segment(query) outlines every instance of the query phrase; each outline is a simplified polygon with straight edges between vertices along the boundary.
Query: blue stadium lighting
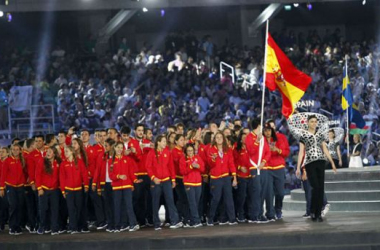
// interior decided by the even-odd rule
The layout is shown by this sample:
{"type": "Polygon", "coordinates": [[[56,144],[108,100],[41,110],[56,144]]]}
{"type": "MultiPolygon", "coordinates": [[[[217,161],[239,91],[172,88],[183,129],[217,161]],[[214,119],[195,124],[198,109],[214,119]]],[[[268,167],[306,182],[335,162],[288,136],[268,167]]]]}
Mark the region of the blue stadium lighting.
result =
{"type": "Polygon", "coordinates": [[[11,13],[7,13],[7,21],[10,22],[12,21],[12,17],[11,13]]]}
{"type": "Polygon", "coordinates": [[[312,4],[310,3],[307,4],[307,8],[310,12],[312,9],[312,4]]]}
{"type": "Polygon", "coordinates": [[[290,11],[292,8],[292,6],[290,5],[285,5],[284,8],[286,11],[290,11]]]}
{"type": "Polygon", "coordinates": [[[161,12],[161,17],[164,17],[165,15],[165,10],[163,9],[162,8],[160,14],[161,12]]]}

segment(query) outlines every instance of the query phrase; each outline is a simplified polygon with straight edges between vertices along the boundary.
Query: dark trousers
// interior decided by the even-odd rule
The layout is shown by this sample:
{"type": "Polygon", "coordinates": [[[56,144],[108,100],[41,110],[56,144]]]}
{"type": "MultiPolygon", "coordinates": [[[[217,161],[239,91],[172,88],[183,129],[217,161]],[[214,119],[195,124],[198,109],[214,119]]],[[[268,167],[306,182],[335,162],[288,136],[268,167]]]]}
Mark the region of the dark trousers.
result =
{"type": "Polygon", "coordinates": [[[84,191],[84,188],[82,188],[82,207],[79,218],[79,222],[78,227],[79,225],[79,230],[86,229],[84,230],[88,230],[88,216],[89,212],[88,209],[89,197],[89,193],[84,191]]]}
{"type": "Polygon", "coordinates": [[[25,196],[27,215],[27,224],[32,228],[36,228],[38,223],[38,198],[37,191],[33,191],[31,187],[29,186],[27,186],[23,189],[25,189],[25,196]]]}
{"type": "Polygon", "coordinates": [[[206,218],[208,214],[209,210],[210,194],[210,186],[209,182],[202,182],[202,191],[200,200],[199,205],[199,215],[204,218],[206,218]]]}
{"type": "Polygon", "coordinates": [[[47,229],[51,229],[54,233],[59,231],[59,209],[60,191],[61,190],[58,189],[54,190],[44,190],[44,194],[41,196],[39,196],[39,202],[40,222],[40,226],[43,230],[47,229]],[[48,220],[50,214],[50,225],[48,224],[49,218],[48,220]]]}
{"type": "Polygon", "coordinates": [[[114,229],[115,227],[114,209],[113,192],[111,184],[112,183],[106,182],[104,186],[103,185],[101,189],[102,191],[102,195],[101,197],[104,203],[103,202],[104,205],[107,223],[108,224],[107,228],[110,229],[114,229]]]}
{"type": "Polygon", "coordinates": [[[5,192],[5,196],[4,197],[0,197],[0,226],[2,226],[6,224],[8,220],[8,213],[9,205],[8,201],[7,192],[5,192]]]}
{"type": "MultiPolygon", "coordinates": [[[[106,221],[105,213],[103,203],[101,198],[97,193],[97,191],[93,192],[91,188],[89,188],[89,204],[92,204],[88,206],[89,208],[89,217],[91,221],[93,216],[92,214],[91,216],[91,208],[95,209],[94,210],[95,215],[96,219],[96,225],[98,226],[105,223],[106,221]]],[[[92,187],[92,179],[91,179],[89,187],[92,187]]]]}
{"type": "Polygon", "coordinates": [[[129,224],[131,228],[135,226],[137,223],[135,215],[133,208],[132,193],[132,189],[123,189],[121,190],[113,190],[114,209],[115,221],[115,225],[116,229],[120,229],[122,226],[121,220],[122,214],[122,208],[123,208],[122,204],[124,204],[126,208],[129,224]]]}
{"type": "Polygon", "coordinates": [[[210,209],[208,218],[212,223],[213,221],[219,204],[222,196],[223,196],[224,205],[227,215],[229,222],[235,222],[236,218],[233,200],[232,193],[231,178],[232,177],[228,176],[223,178],[215,179],[211,179],[210,182],[210,190],[211,196],[210,209]]]}
{"type": "Polygon", "coordinates": [[[63,197],[62,192],[60,192],[59,197],[59,226],[60,230],[65,230],[67,229],[68,213],[68,208],[67,203],[65,198],[63,197]]]}
{"type": "Polygon", "coordinates": [[[307,174],[308,180],[312,188],[311,203],[311,213],[314,213],[316,217],[320,216],[321,214],[322,209],[323,205],[324,189],[325,166],[325,161],[320,160],[309,163],[305,166],[307,174]]]}
{"type": "Polygon", "coordinates": [[[83,190],[73,191],[68,191],[67,189],[66,194],[66,200],[68,209],[69,219],[69,229],[73,231],[78,231],[79,229],[80,218],[82,210],[83,202],[83,190]]]}
{"type": "Polygon", "coordinates": [[[248,211],[249,219],[253,220],[258,219],[260,211],[261,197],[261,185],[260,181],[261,175],[257,175],[257,171],[258,170],[254,169],[250,171],[251,177],[249,180],[248,187],[249,191],[248,191],[250,204],[248,206],[248,211]]]}
{"type": "Polygon", "coordinates": [[[13,230],[21,230],[21,226],[22,210],[23,207],[25,202],[25,191],[24,187],[17,187],[7,186],[6,189],[8,197],[9,207],[9,228],[13,230]]]}
{"type": "Polygon", "coordinates": [[[174,203],[174,200],[172,187],[172,183],[169,179],[169,181],[162,182],[158,185],[153,182],[151,184],[152,205],[153,207],[153,219],[154,225],[155,227],[159,227],[161,223],[159,217],[159,212],[161,195],[163,194],[164,196],[167,209],[169,212],[170,221],[171,225],[175,225],[179,222],[179,218],[177,209],[174,203]]]}
{"type": "Polygon", "coordinates": [[[240,178],[239,176],[238,181],[238,185],[237,194],[236,205],[237,215],[239,220],[245,220],[246,218],[246,203],[248,194],[249,178],[240,178]]]}
{"type": "Polygon", "coordinates": [[[190,225],[195,225],[201,223],[198,210],[198,207],[202,191],[202,186],[185,186],[185,189],[189,206],[188,205],[190,212],[190,225]]]}
{"type": "Polygon", "coordinates": [[[144,181],[143,182],[134,184],[135,188],[133,192],[133,200],[134,212],[135,210],[137,220],[140,225],[145,225],[147,220],[148,224],[152,224],[153,222],[152,205],[152,199],[150,191],[150,187],[151,181],[148,175],[140,175],[142,176],[137,176],[139,180],[140,179],[144,181]]]}
{"type": "Polygon", "coordinates": [[[185,189],[185,187],[183,183],[183,179],[177,178],[176,181],[177,185],[176,185],[175,189],[177,196],[177,200],[176,204],[180,219],[181,221],[182,219],[184,223],[188,223],[190,220],[190,216],[189,205],[186,192],[185,189]]]}
{"type": "Polygon", "coordinates": [[[270,211],[267,217],[272,218],[274,217],[274,215],[282,212],[283,203],[284,195],[285,173],[285,168],[281,168],[283,169],[272,170],[268,170],[268,201],[268,205],[270,209],[270,211]],[[273,200],[275,201],[274,206],[273,204],[273,200]]]}
{"type": "Polygon", "coordinates": [[[265,170],[263,168],[260,172],[260,183],[261,187],[260,198],[260,210],[259,217],[263,216],[264,214],[264,206],[265,204],[266,212],[266,217],[269,217],[270,213],[269,200],[269,193],[270,195],[269,188],[269,170],[265,170]]]}
{"type": "MultiPolygon", "coordinates": [[[[306,204],[306,213],[309,214],[311,213],[311,206],[312,188],[308,180],[304,180],[306,181],[302,181],[303,188],[304,188],[306,204]]],[[[324,192],[323,201],[323,207],[328,203],[327,198],[325,193],[324,192]]]]}

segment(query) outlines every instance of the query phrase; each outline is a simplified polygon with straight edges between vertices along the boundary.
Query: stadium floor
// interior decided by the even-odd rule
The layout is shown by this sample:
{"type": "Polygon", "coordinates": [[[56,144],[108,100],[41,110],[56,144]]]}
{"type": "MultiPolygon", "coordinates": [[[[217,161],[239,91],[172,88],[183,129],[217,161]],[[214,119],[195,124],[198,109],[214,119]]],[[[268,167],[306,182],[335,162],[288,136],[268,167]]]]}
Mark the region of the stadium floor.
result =
{"type": "Polygon", "coordinates": [[[94,231],[88,234],[79,234],[75,235],[63,234],[57,236],[45,235],[33,235],[26,233],[19,236],[9,236],[6,231],[0,233],[0,250],[50,249],[55,250],[68,249],[72,250],[81,249],[157,249],[380,249],[380,212],[356,213],[345,213],[331,212],[323,223],[313,222],[309,219],[304,219],[299,212],[285,212],[283,220],[265,224],[241,224],[234,226],[220,226],[172,230],[165,228],[160,231],[155,231],[151,228],[144,228],[136,232],[110,233],[94,231]]]}

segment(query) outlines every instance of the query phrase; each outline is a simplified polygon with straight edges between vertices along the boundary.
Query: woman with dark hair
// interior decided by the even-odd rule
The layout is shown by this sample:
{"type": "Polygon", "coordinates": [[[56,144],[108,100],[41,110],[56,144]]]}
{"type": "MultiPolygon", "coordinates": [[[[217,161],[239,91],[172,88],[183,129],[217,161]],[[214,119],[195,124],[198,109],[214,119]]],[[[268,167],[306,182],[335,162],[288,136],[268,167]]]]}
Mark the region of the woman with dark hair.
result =
{"type": "Polygon", "coordinates": [[[142,180],[138,180],[135,175],[134,172],[137,167],[135,161],[131,157],[123,155],[124,147],[123,142],[117,142],[114,147],[114,150],[112,158],[108,159],[109,170],[111,181],[112,179],[113,199],[114,203],[115,233],[119,233],[121,229],[121,223],[123,203],[124,202],[127,211],[127,215],[129,224],[129,231],[132,232],[141,229],[137,223],[136,217],[133,209],[132,192],[134,188],[133,183],[142,183],[142,180]]]}
{"type": "Polygon", "coordinates": [[[318,114],[298,113],[288,119],[289,128],[295,138],[300,141],[296,175],[300,176],[301,165],[304,164],[309,182],[312,188],[311,207],[311,217],[313,221],[323,222],[322,213],[324,190],[324,183],[326,156],[332,165],[334,172],[336,172],[336,168],[325,143],[325,138],[328,128],[328,120],[325,116],[318,114]]]}
{"type": "Polygon", "coordinates": [[[171,132],[167,135],[166,140],[167,138],[167,147],[168,147],[170,151],[175,147],[175,140],[176,134],[175,132],[171,132]]]}
{"type": "Polygon", "coordinates": [[[146,161],[146,166],[148,174],[152,181],[151,186],[152,199],[153,213],[153,218],[155,230],[161,230],[161,224],[158,213],[160,206],[160,201],[162,194],[164,195],[166,204],[169,212],[170,220],[171,224],[170,228],[175,229],[179,228],[183,226],[183,222],[180,222],[177,209],[174,203],[173,193],[172,189],[176,187],[175,173],[172,155],[170,151],[167,146],[167,141],[165,135],[159,135],[156,139],[154,146],[154,150],[152,150],[148,153],[146,161]]]}
{"type": "MultiPolygon", "coordinates": [[[[77,161],[82,161],[85,167],[88,174],[88,178],[90,182],[90,178],[89,163],[87,152],[85,148],[82,140],[78,138],[74,138],[72,141],[72,146],[75,152],[75,155],[77,159],[77,161]]],[[[79,219],[80,217],[79,224],[79,228],[80,232],[84,233],[88,233],[90,232],[88,228],[87,222],[88,220],[88,198],[89,200],[88,192],[84,192],[83,195],[83,201],[81,213],[79,219]]]]}
{"type": "Polygon", "coordinates": [[[270,149],[271,155],[266,165],[267,173],[267,180],[266,184],[267,188],[263,195],[262,200],[263,202],[265,200],[267,211],[266,218],[271,221],[274,221],[275,218],[280,219],[282,218],[282,207],[284,196],[285,172],[286,158],[290,152],[289,145],[286,137],[281,140],[278,140],[276,133],[273,127],[272,128],[268,122],[264,128],[264,135],[269,145],[270,149]],[[275,204],[272,203],[275,199],[275,204]]]}
{"type": "Polygon", "coordinates": [[[246,206],[246,199],[249,195],[248,190],[248,184],[250,176],[249,169],[249,158],[245,143],[245,140],[248,133],[243,130],[241,130],[238,136],[237,142],[236,146],[234,150],[234,160],[236,168],[237,175],[238,181],[237,195],[236,204],[236,212],[238,217],[237,220],[242,223],[246,221],[247,215],[245,210],[246,206]]]}
{"type": "Polygon", "coordinates": [[[9,235],[18,235],[22,234],[21,224],[21,220],[23,211],[22,209],[24,205],[25,201],[25,193],[24,186],[26,183],[26,171],[25,161],[22,154],[22,147],[18,144],[13,144],[11,147],[11,152],[10,156],[3,162],[3,166],[2,173],[0,181],[0,197],[4,197],[6,190],[7,194],[9,203],[9,235]]]}
{"type": "Polygon", "coordinates": [[[40,220],[40,224],[37,233],[42,235],[45,231],[45,229],[52,229],[51,235],[59,235],[59,201],[60,197],[59,182],[59,167],[61,160],[59,153],[55,146],[53,146],[47,149],[45,157],[37,164],[36,169],[36,187],[38,191],[39,204],[40,220]],[[50,212],[50,225],[47,224],[48,220],[48,212],[50,212]]]}
{"type": "Polygon", "coordinates": [[[202,220],[202,222],[206,222],[207,214],[209,210],[210,193],[209,176],[209,167],[207,162],[208,160],[207,153],[211,145],[211,144],[213,137],[213,133],[210,131],[208,131],[204,133],[202,143],[200,143],[196,149],[196,153],[203,161],[205,165],[205,169],[203,172],[202,177],[202,194],[200,200],[199,210],[199,214],[202,220]]]}
{"type": "Polygon", "coordinates": [[[228,221],[229,225],[237,225],[233,200],[232,187],[237,186],[236,171],[234,163],[233,154],[232,150],[228,146],[227,141],[225,137],[222,132],[216,132],[212,145],[208,151],[208,163],[210,167],[210,184],[211,198],[209,215],[207,221],[208,226],[214,226],[214,218],[220,201],[223,195],[224,205],[227,213],[228,221]],[[231,185],[231,175],[233,179],[231,187],[231,185]]]}
{"type": "Polygon", "coordinates": [[[183,176],[183,181],[185,188],[190,211],[190,226],[194,227],[198,227],[202,226],[201,221],[199,215],[199,203],[201,195],[202,189],[202,174],[204,170],[204,164],[199,155],[195,155],[195,147],[191,144],[187,144],[185,147],[185,157],[182,157],[180,161],[180,171],[183,176]]]}
{"type": "Polygon", "coordinates": [[[81,212],[83,208],[83,184],[84,186],[84,191],[88,192],[89,179],[88,178],[88,173],[83,161],[77,159],[76,154],[72,146],[67,146],[65,149],[65,154],[66,160],[61,163],[60,168],[60,187],[64,197],[66,198],[69,215],[69,233],[74,234],[79,233],[79,224],[80,220],[81,212]]]}
{"type": "Polygon", "coordinates": [[[107,138],[104,145],[105,150],[103,154],[99,154],[98,158],[96,162],[96,168],[92,185],[92,190],[97,192],[102,198],[104,202],[107,225],[106,231],[111,233],[115,231],[114,216],[114,206],[112,186],[112,181],[110,177],[110,172],[109,159],[111,159],[113,154],[113,149],[115,142],[113,139],[107,138]]]}
{"type": "Polygon", "coordinates": [[[184,157],[184,153],[183,149],[185,145],[185,139],[184,135],[180,134],[177,134],[175,138],[175,146],[172,150],[173,163],[174,165],[176,176],[176,185],[175,190],[177,195],[177,199],[176,204],[179,214],[181,220],[182,219],[185,226],[186,227],[189,222],[190,218],[189,206],[183,181],[183,177],[181,173],[180,172],[180,160],[184,157]]]}

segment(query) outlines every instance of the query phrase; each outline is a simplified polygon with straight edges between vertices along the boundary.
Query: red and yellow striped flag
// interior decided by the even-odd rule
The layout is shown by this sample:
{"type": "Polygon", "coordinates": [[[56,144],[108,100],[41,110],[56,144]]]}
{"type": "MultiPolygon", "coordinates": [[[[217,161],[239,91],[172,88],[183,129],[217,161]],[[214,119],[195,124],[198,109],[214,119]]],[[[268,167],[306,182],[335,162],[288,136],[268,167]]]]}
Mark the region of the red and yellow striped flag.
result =
{"type": "Polygon", "coordinates": [[[274,41],[270,34],[268,34],[267,54],[266,73],[266,81],[265,83],[269,90],[272,91],[278,89],[282,96],[283,104],[282,109],[282,113],[287,119],[294,111],[294,107],[297,102],[301,99],[312,80],[312,78],[297,69],[278,46],[274,41]]]}

